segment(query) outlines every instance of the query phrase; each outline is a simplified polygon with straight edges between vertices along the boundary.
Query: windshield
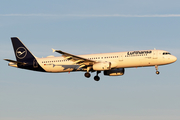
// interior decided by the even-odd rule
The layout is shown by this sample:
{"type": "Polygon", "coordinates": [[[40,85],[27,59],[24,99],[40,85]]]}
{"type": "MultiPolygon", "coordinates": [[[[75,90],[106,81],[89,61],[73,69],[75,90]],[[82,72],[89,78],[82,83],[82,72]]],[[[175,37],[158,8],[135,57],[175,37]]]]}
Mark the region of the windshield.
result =
{"type": "Polygon", "coordinates": [[[164,52],[163,55],[170,55],[172,54],[168,52],[164,52]]]}

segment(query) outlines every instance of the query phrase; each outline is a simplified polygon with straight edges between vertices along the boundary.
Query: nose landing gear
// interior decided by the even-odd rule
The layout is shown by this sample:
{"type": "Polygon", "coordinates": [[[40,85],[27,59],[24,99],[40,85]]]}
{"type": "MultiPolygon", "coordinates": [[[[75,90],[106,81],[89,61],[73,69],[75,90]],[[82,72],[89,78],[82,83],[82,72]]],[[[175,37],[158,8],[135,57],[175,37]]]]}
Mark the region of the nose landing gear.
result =
{"type": "Polygon", "coordinates": [[[156,74],[159,75],[160,73],[158,70],[158,66],[156,64],[155,66],[156,70],[156,74]]]}
{"type": "Polygon", "coordinates": [[[158,71],[156,71],[156,74],[159,75],[161,73],[158,71]]]}

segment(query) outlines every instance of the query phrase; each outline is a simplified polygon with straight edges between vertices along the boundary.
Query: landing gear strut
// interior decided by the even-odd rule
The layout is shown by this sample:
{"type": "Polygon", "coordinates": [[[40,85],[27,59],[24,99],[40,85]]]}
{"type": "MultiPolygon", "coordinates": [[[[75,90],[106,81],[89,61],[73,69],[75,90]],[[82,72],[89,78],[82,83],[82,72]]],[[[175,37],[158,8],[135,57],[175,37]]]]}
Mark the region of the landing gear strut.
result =
{"type": "Polygon", "coordinates": [[[87,67],[87,72],[83,75],[88,78],[92,75],[89,73],[90,68],[91,67],[87,67]]]}
{"type": "Polygon", "coordinates": [[[100,73],[101,73],[101,71],[97,71],[97,74],[94,78],[95,81],[99,81],[100,79],[101,78],[97,75],[100,73]]]}
{"type": "Polygon", "coordinates": [[[156,74],[159,75],[160,73],[158,70],[158,66],[156,64],[155,66],[156,70],[156,74]]]}

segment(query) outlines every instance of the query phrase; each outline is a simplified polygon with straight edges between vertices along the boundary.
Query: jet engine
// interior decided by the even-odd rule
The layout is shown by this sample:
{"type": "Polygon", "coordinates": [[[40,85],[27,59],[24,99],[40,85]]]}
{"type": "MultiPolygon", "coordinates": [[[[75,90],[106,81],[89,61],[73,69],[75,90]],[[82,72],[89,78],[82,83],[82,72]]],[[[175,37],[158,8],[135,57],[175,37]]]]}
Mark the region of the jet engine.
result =
{"type": "Polygon", "coordinates": [[[111,63],[109,62],[98,62],[100,63],[95,63],[93,66],[93,70],[98,71],[110,70],[111,68],[111,63]]]}
{"type": "Polygon", "coordinates": [[[111,76],[119,76],[124,75],[125,69],[123,68],[119,68],[111,70],[106,70],[104,71],[104,75],[111,76]]]}

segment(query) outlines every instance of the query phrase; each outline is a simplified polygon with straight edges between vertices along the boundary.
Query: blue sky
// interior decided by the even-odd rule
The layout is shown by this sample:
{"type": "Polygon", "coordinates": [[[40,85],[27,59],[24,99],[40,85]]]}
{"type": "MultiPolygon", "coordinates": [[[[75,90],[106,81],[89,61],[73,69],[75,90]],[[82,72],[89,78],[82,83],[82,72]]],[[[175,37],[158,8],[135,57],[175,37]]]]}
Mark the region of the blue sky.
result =
{"type": "MultiPolygon", "coordinates": [[[[101,81],[95,82],[92,77],[90,79],[85,78],[83,72],[69,73],[42,73],[24,70],[8,67],[7,62],[3,60],[4,58],[15,59],[10,37],[18,36],[36,57],[45,57],[49,55],[59,56],[58,52],[53,54],[51,48],[58,49],[74,54],[83,54],[124,51],[152,49],[161,49],[169,51],[179,59],[180,57],[180,21],[180,11],[179,13],[180,4],[180,0],[117,0],[90,0],[92,1],[78,0],[75,1],[71,0],[66,1],[56,0],[41,0],[37,1],[33,0],[1,0],[0,9],[0,63],[1,67],[0,78],[0,119],[3,120],[57,120],[61,119],[66,120],[110,120],[117,120],[121,119],[126,120],[180,120],[180,95],[179,97],[180,85],[179,68],[180,64],[179,60],[173,64],[159,67],[160,75],[156,76],[154,67],[137,68],[131,68],[125,69],[125,75],[116,77],[107,77],[100,73],[101,81]]],[[[92,73],[93,77],[96,74],[92,73]]]]}

